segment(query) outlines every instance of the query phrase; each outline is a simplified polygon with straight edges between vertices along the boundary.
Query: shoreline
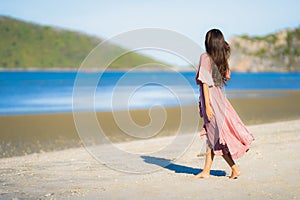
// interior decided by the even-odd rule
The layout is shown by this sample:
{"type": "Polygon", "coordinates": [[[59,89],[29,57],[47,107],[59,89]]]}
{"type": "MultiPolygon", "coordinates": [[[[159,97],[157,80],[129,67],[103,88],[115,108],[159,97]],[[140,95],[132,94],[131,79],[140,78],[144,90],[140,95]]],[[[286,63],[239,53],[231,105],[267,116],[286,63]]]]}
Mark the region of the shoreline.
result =
{"type": "MultiPolygon", "coordinates": [[[[0,158],[5,157],[18,156],[35,153],[53,151],[83,146],[82,142],[77,132],[72,113],[64,113],[60,114],[48,114],[26,115],[16,116],[12,115],[6,116],[0,116],[0,158]]],[[[297,105],[300,98],[300,91],[277,91],[280,95],[273,97],[241,98],[233,99],[229,99],[242,120],[247,126],[252,125],[300,119],[300,107],[297,105]]],[[[116,123],[112,112],[97,112],[96,115],[98,121],[109,140],[116,143],[135,140],[137,139],[132,137],[120,129],[116,123]]],[[[155,137],[170,136],[175,135],[181,121],[181,112],[180,107],[166,107],[167,120],[163,128],[155,137]]],[[[131,110],[130,114],[134,122],[140,126],[145,126],[150,123],[149,110],[131,110]]],[[[193,113],[198,110],[198,105],[184,107],[188,112],[193,113]]],[[[183,128],[184,132],[189,133],[193,132],[192,128],[187,126],[183,128]]],[[[199,121],[199,131],[203,123],[197,112],[197,118],[199,121]]],[[[123,114],[127,111],[118,111],[117,114],[123,114]]],[[[89,133],[94,133],[91,129],[89,133]]]]}
{"type": "MultiPolygon", "coordinates": [[[[247,153],[241,158],[236,161],[242,172],[241,176],[236,180],[229,180],[230,169],[221,157],[216,156],[211,172],[211,177],[207,179],[195,179],[194,175],[201,171],[204,163],[204,157],[197,157],[197,154],[205,152],[205,141],[199,139],[198,134],[189,134],[177,136],[180,141],[192,144],[185,150],[187,146],[173,145],[166,151],[159,155],[146,153],[131,157],[128,153],[122,156],[106,150],[105,146],[101,147],[101,154],[105,152],[111,154],[110,160],[104,165],[95,160],[83,147],[45,153],[0,159],[0,181],[1,185],[0,198],[7,199],[19,198],[32,199],[64,199],[75,198],[82,199],[109,198],[120,199],[124,198],[139,199],[146,196],[147,199],[157,199],[166,198],[171,199],[194,198],[201,195],[201,199],[214,199],[222,197],[222,199],[237,199],[243,195],[243,199],[296,199],[300,194],[300,170],[294,166],[300,166],[299,151],[293,151],[294,147],[300,145],[299,135],[300,127],[300,120],[293,120],[257,125],[252,125],[248,128],[254,135],[255,139],[247,153]],[[135,169],[153,169],[147,173],[129,173],[135,169]],[[173,156],[178,150],[182,151],[182,155],[175,160],[173,156]],[[286,176],[286,172],[292,172],[293,176],[286,176]],[[118,169],[128,169],[129,171],[122,172],[118,169]],[[168,165],[163,164],[168,161],[168,165]]],[[[156,138],[145,141],[132,141],[119,144],[120,148],[128,152],[145,150],[149,152],[172,139],[172,135],[168,137],[156,138]]]]}
{"type": "MultiPolygon", "coordinates": [[[[295,98],[299,98],[300,96],[300,90],[298,89],[267,89],[255,90],[251,89],[235,90],[229,90],[225,88],[225,94],[230,102],[234,104],[238,104],[238,105],[234,105],[234,107],[239,107],[240,105],[239,106],[239,101],[244,100],[248,100],[246,99],[253,101],[256,99],[260,99],[264,98],[270,100],[270,98],[274,98],[286,96],[294,96],[295,98]],[[242,94],[242,96],[238,95],[242,94]]],[[[31,112],[25,113],[18,113],[0,114],[0,118],[3,117],[9,117],[13,116],[18,117],[22,116],[23,117],[27,116],[48,115],[60,115],[71,114],[74,112],[70,111],[64,111],[60,112],[54,111],[53,112],[39,113],[29,113],[31,112]]],[[[111,110],[96,110],[95,113],[104,113],[111,112],[111,110]]],[[[145,111],[145,109],[141,108],[133,108],[129,110],[132,111],[145,111]]],[[[166,109],[178,108],[180,106],[175,106],[171,105],[169,106],[165,106],[166,109]]],[[[196,107],[199,105],[193,105],[190,104],[186,105],[182,105],[182,107],[196,107]]],[[[120,112],[125,111],[127,110],[121,109],[117,110],[114,111],[120,112]]],[[[86,111],[81,111],[84,112],[86,111]]]]}
{"type": "MultiPolygon", "coordinates": [[[[76,68],[47,68],[43,69],[37,68],[28,68],[24,69],[22,68],[8,69],[0,68],[0,72],[78,72],[80,69],[80,67],[76,68]]],[[[158,69],[152,68],[148,68],[138,69],[138,71],[146,71],[144,72],[151,71],[172,71],[185,72],[189,72],[196,71],[196,68],[195,68],[191,66],[189,67],[173,67],[158,69]]],[[[81,68],[81,72],[100,72],[104,71],[113,72],[124,72],[134,69],[132,68],[123,68],[117,69],[111,68],[103,70],[103,69],[95,67],[96,68],[92,68],[83,70],[81,68]]],[[[230,72],[237,73],[252,73],[256,74],[263,73],[279,73],[283,74],[292,73],[300,73],[300,70],[296,71],[294,70],[289,71],[285,70],[275,71],[239,71],[233,70],[230,72]]]]}

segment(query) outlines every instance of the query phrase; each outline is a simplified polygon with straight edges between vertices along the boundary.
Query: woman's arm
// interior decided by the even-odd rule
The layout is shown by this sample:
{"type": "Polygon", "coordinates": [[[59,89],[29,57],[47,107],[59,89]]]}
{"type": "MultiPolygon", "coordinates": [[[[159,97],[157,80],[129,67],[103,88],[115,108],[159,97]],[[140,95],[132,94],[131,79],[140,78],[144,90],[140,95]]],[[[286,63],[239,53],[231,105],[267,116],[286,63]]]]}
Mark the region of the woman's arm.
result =
{"type": "Polygon", "coordinates": [[[226,78],[225,76],[226,80],[230,80],[231,73],[229,68],[228,70],[227,68],[226,74],[226,78]]]}
{"type": "Polygon", "coordinates": [[[211,120],[213,118],[213,114],[212,109],[210,104],[210,100],[209,95],[210,97],[208,85],[204,83],[203,82],[203,87],[204,99],[205,103],[206,113],[208,120],[211,120]]]}

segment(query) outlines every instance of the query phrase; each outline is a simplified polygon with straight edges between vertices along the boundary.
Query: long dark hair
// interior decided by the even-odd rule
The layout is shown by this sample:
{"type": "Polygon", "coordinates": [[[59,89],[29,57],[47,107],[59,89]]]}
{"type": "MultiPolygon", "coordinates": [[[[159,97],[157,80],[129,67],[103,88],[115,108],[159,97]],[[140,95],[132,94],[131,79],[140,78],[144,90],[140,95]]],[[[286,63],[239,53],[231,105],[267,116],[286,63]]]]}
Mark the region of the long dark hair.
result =
{"type": "Polygon", "coordinates": [[[212,29],[206,33],[205,44],[206,51],[212,59],[213,77],[214,80],[216,85],[226,85],[226,74],[229,69],[228,58],[229,60],[230,52],[230,48],[229,44],[225,41],[224,37],[221,31],[217,29],[212,29]],[[215,66],[216,67],[218,71],[214,71],[215,66]]]}

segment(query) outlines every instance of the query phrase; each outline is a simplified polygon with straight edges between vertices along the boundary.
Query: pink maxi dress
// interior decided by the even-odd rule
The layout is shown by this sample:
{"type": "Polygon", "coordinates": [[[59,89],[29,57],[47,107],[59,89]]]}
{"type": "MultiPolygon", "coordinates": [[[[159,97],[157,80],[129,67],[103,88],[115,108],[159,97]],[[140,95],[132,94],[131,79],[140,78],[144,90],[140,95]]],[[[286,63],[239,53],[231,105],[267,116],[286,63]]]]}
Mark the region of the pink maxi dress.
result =
{"type": "MultiPolygon", "coordinates": [[[[200,94],[199,103],[200,115],[204,120],[204,124],[203,128],[201,132],[201,137],[206,138],[207,144],[210,148],[214,151],[215,155],[222,155],[230,153],[233,159],[236,159],[240,157],[249,150],[249,146],[254,139],[253,135],[251,134],[243,123],[234,109],[226,97],[221,87],[222,86],[216,86],[214,82],[212,73],[213,73],[211,61],[209,54],[205,53],[201,55],[200,60],[199,66],[196,77],[197,84],[201,85],[200,86],[200,94]],[[207,84],[209,88],[210,99],[210,103],[213,111],[213,118],[209,121],[206,114],[204,94],[203,93],[203,83],[207,84]]],[[[228,71],[226,79],[230,79],[230,71],[228,71]]]]}

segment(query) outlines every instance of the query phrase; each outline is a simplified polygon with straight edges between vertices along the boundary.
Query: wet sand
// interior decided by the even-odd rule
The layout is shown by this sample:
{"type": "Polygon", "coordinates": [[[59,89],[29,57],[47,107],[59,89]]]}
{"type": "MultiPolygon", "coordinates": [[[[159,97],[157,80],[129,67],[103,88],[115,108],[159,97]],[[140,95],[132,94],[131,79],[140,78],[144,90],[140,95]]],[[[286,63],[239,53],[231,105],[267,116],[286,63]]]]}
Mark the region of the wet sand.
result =
{"type": "MultiPolygon", "coordinates": [[[[39,153],[83,146],[77,133],[72,114],[71,112],[66,114],[29,115],[19,116],[0,116],[0,157],[20,156],[32,153],[39,153]]],[[[263,93],[267,95],[271,93],[271,97],[241,98],[229,99],[245,124],[250,125],[270,122],[291,120],[296,119],[300,119],[300,107],[298,103],[300,99],[300,91],[248,91],[247,94],[252,94],[263,93]]],[[[108,112],[99,112],[97,115],[98,120],[110,141],[115,142],[122,142],[134,140],[136,139],[129,136],[119,129],[114,120],[112,113],[108,112]]],[[[167,120],[163,128],[155,137],[159,137],[175,135],[181,119],[181,112],[179,107],[166,108],[167,114],[167,120]]],[[[134,110],[130,112],[133,119],[137,124],[142,126],[147,125],[150,121],[148,110],[134,110]]],[[[188,106],[184,108],[191,111],[198,110],[197,105],[193,106],[188,106]]],[[[193,133],[192,128],[187,126],[183,128],[186,133],[193,133]]],[[[202,124],[202,121],[199,117],[199,128],[202,124]]],[[[246,92],[234,92],[237,94],[246,92]]]]}

